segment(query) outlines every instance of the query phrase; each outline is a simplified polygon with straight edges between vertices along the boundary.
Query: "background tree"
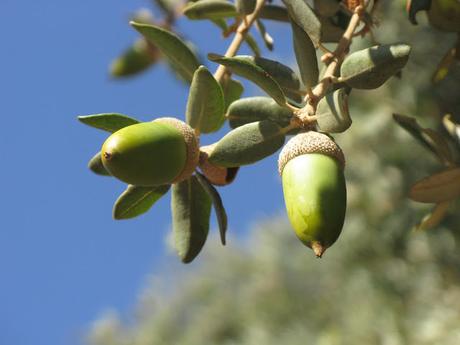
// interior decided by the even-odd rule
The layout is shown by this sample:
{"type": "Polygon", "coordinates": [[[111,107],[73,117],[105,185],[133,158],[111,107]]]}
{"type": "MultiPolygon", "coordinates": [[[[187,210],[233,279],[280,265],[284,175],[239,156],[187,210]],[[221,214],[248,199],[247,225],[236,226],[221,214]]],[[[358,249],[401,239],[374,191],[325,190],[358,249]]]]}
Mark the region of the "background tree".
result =
{"type": "MultiPolygon", "coordinates": [[[[142,295],[134,319],[125,325],[115,313],[96,321],[89,335],[89,343],[98,345],[153,344],[302,344],[306,342],[319,344],[457,344],[460,340],[460,282],[459,235],[460,218],[457,201],[437,228],[421,233],[411,233],[414,226],[429,209],[425,205],[409,201],[406,197],[412,182],[442,169],[439,160],[393,121],[392,112],[415,116],[422,126],[434,129],[448,137],[441,120],[446,112],[458,121],[460,114],[460,73],[459,64],[452,64],[448,76],[433,85],[431,78],[443,56],[457,40],[456,35],[438,31],[429,26],[424,15],[417,15],[419,25],[414,27],[408,21],[401,1],[383,2],[377,15],[381,23],[374,36],[377,41],[402,41],[412,44],[413,52],[400,81],[396,78],[371,93],[356,91],[351,102],[353,125],[345,134],[337,136],[337,140],[347,154],[348,214],[340,243],[323,260],[313,260],[294,236],[283,216],[265,221],[254,227],[248,238],[224,249],[214,246],[203,254],[200,265],[179,274],[171,273],[176,267],[172,265],[160,280],[154,280],[142,295]]],[[[458,142],[449,141],[450,148],[458,148],[458,142]]]]}

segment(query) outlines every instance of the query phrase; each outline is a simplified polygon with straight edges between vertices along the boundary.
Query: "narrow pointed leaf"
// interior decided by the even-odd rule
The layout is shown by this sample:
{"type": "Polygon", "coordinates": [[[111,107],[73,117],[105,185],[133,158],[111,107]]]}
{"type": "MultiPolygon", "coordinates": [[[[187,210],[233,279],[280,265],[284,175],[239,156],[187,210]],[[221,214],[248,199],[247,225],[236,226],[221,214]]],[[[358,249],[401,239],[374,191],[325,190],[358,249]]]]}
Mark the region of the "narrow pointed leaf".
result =
{"type": "Polygon", "coordinates": [[[147,39],[151,43],[158,47],[165,57],[174,67],[184,80],[191,82],[194,71],[198,68],[200,64],[197,57],[185,42],[174,33],[158,26],[131,22],[131,25],[147,39]]]}
{"type": "Polygon", "coordinates": [[[112,133],[117,131],[122,128],[138,123],[140,122],[135,119],[128,116],[116,113],[104,113],[100,114],[88,115],[82,116],[78,116],[78,120],[86,125],[112,133]]]}
{"type": "Polygon", "coordinates": [[[143,39],[137,41],[134,45],[129,48],[113,61],[110,67],[110,74],[115,78],[127,77],[138,74],[149,68],[153,64],[160,59],[160,55],[158,49],[152,45],[149,44],[143,39]]]}
{"type": "Polygon", "coordinates": [[[245,15],[252,14],[250,13],[254,12],[256,5],[256,0],[235,0],[235,2],[236,8],[239,14],[245,15]]]}
{"type": "Polygon", "coordinates": [[[219,141],[209,157],[209,161],[214,164],[226,167],[235,167],[254,163],[276,152],[284,144],[285,138],[285,134],[280,126],[269,120],[265,120],[244,125],[233,130],[226,135],[219,141]]]}
{"type": "Polygon", "coordinates": [[[394,44],[390,45],[385,45],[375,46],[355,52],[347,57],[341,66],[341,80],[351,87],[359,89],[373,89],[381,86],[387,80],[398,72],[404,67],[408,60],[411,49],[410,45],[402,44],[394,44]]]}
{"type": "Polygon", "coordinates": [[[320,21],[312,9],[305,0],[283,0],[283,2],[286,6],[287,10],[292,21],[293,21],[309,36],[315,47],[319,46],[321,39],[321,25],[320,21]]]}
{"type": "Polygon", "coordinates": [[[407,131],[416,139],[426,148],[432,152],[441,162],[448,162],[452,160],[452,154],[446,141],[442,136],[434,134],[432,130],[426,129],[421,127],[414,118],[398,114],[393,114],[393,117],[396,122],[407,131]]]}
{"type": "Polygon", "coordinates": [[[265,45],[268,50],[272,51],[274,46],[274,41],[272,37],[270,36],[266,30],[265,26],[261,20],[259,19],[257,19],[255,23],[256,27],[260,34],[262,39],[263,40],[265,45]]]}
{"type": "Polygon", "coordinates": [[[316,114],[318,127],[321,131],[329,133],[341,133],[348,129],[351,125],[352,121],[349,114],[348,105],[348,96],[343,88],[330,93],[323,97],[318,104],[316,114]]]}
{"type": "Polygon", "coordinates": [[[440,224],[441,222],[445,217],[450,206],[450,202],[448,201],[438,203],[432,211],[432,212],[425,216],[422,220],[415,228],[416,232],[417,231],[427,230],[436,226],[440,224]]]}
{"type": "Polygon", "coordinates": [[[223,94],[224,92],[225,106],[225,112],[228,108],[232,103],[240,98],[244,91],[243,85],[238,81],[230,78],[231,79],[226,79],[222,84],[223,94]]]}
{"type": "Polygon", "coordinates": [[[170,185],[164,185],[160,186],[148,187],[129,185],[126,190],[122,193],[116,201],[113,208],[113,218],[118,220],[134,218],[147,212],[163,195],[167,193],[170,188],[170,185]]]}
{"type": "Polygon", "coordinates": [[[410,199],[418,202],[427,203],[439,203],[452,200],[456,198],[460,197],[460,168],[451,168],[432,175],[416,182],[412,187],[409,194],[410,199]]]}
{"type": "Polygon", "coordinates": [[[216,188],[207,180],[205,176],[199,173],[196,173],[196,177],[206,191],[210,197],[212,201],[216,215],[218,223],[221,242],[224,246],[226,243],[226,235],[228,223],[228,218],[221,198],[216,188]]]}
{"type": "Polygon", "coordinates": [[[261,52],[258,44],[254,38],[250,33],[247,33],[245,36],[245,41],[248,46],[251,50],[253,52],[254,56],[259,57],[261,54],[261,52]]]}
{"type": "Polygon", "coordinates": [[[268,97],[251,97],[249,98],[243,98],[232,103],[227,112],[227,117],[231,128],[236,128],[249,123],[265,120],[270,120],[275,122],[282,127],[288,126],[292,117],[292,112],[288,109],[280,106],[272,99],[268,97]]]}
{"type": "Polygon", "coordinates": [[[221,127],[225,120],[224,113],[224,96],[220,85],[206,67],[200,66],[195,72],[191,85],[186,110],[186,122],[192,127],[204,133],[208,133],[216,131],[221,127]]]}
{"type": "Polygon", "coordinates": [[[288,13],[286,8],[282,6],[269,4],[265,4],[261,10],[259,16],[259,18],[283,22],[289,22],[289,18],[288,13]]]}
{"type": "Polygon", "coordinates": [[[319,70],[317,59],[316,50],[313,43],[309,37],[295,22],[291,22],[291,25],[293,37],[293,43],[296,59],[300,72],[300,76],[303,83],[306,87],[311,88],[315,86],[318,82],[319,70]]]}
{"type": "Polygon", "coordinates": [[[278,83],[263,69],[255,64],[254,57],[248,56],[238,56],[231,58],[229,58],[215,54],[208,54],[209,60],[219,63],[228,67],[232,70],[232,72],[252,81],[260,87],[276,101],[279,105],[285,105],[286,101],[284,94],[278,83]]]}
{"type": "Polygon", "coordinates": [[[236,17],[238,14],[237,10],[234,4],[230,2],[223,0],[201,0],[196,2],[191,2],[184,8],[183,12],[186,17],[193,20],[210,19],[219,19],[232,17],[236,17]]]}
{"type": "Polygon", "coordinates": [[[174,243],[175,248],[183,263],[189,263],[199,254],[205,243],[209,230],[209,224],[211,208],[211,199],[208,194],[197,180],[196,176],[193,176],[188,179],[172,186],[172,195],[171,202],[174,243]]]}
{"type": "Polygon", "coordinates": [[[107,171],[103,165],[100,152],[97,152],[91,159],[88,164],[88,168],[94,173],[100,175],[107,176],[111,176],[111,174],[107,171]]]}
{"type": "Polygon", "coordinates": [[[302,99],[300,88],[301,88],[300,80],[294,71],[289,67],[277,61],[272,60],[264,58],[259,58],[257,57],[253,59],[255,64],[260,67],[268,73],[278,84],[281,88],[284,94],[295,101],[299,103],[302,99]]]}

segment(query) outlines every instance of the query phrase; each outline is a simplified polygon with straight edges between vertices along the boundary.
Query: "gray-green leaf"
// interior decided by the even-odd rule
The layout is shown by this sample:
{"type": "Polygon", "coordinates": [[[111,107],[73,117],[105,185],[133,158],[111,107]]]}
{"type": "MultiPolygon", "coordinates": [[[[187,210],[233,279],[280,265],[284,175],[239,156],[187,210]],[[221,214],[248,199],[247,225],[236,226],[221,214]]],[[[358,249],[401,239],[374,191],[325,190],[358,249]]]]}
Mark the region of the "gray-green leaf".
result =
{"type": "Polygon", "coordinates": [[[452,154],[450,150],[449,146],[445,139],[440,135],[433,131],[428,128],[422,128],[417,122],[414,118],[398,114],[393,114],[394,120],[403,128],[407,131],[416,139],[426,148],[432,152],[441,162],[446,162],[452,161],[452,154]]]}
{"type": "Polygon", "coordinates": [[[288,109],[280,106],[272,99],[268,97],[251,97],[249,98],[243,98],[232,103],[227,112],[227,117],[231,128],[236,128],[248,123],[265,120],[270,120],[275,122],[282,127],[288,126],[292,117],[292,112],[288,109]]]}
{"type": "Polygon", "coordinates": [[[196,176],[198,180],[206,191],[210,197],[212,201],[216,215],[218,223],[221,242],[224,246],[226,243],[226,233],[228,224],[228,220],[226,212],[220,195],[215,187],[207,180],[205,176],[197,172],[196,176]]]}
{"type": "Polygon", "coordinates": [[[302,98],[300,88],[300,81],[298,77],[294,71],[289,67],[277,61],[259,57],[252,59],[256,65],[260,67],[268,73],[278,84],[281,88],[284,94],[291,99],[297,102],[301,102],[302,98]]]}
{"type": "Polygon", "coordinates": [[[306,87],[311,88],[315,86],[318,82],[319,70],[316,53],[316,50],[310,38],[301,27],[300,27],[292,20],[291,25],[293,36],[293,45],[297,63],[299,67],[300,73],[301,78],[303,83],[306,87]]]}
{"type": "Polygon", "coordinates": [[[223,92],[221,86],[205,66],[200,66],[195,72],[191,85],[186,110],[186,121],[191,127],[197,129],[201,132],[206,133],[217,131],[225,121],[224,112],[225,105],[223,92]]]}
{"type": "Polygon", "coordinates": [[[223,0],[202,0],[195,2],[191,2],[185,7],[183,11],[184,15],[193,20],[210,19],[219,19],[223,18],[234,17],[238,15],[235,5],[227,1],[223,0]]]}
{"type": "Polygon", "coordinates": [[[191,82],[194,72],[200,65],[198,59],[194,53],[181,38],[174,33],[158,26],[131,22],[131,25],[147,39],[151,43],[158,47],[165,57],[185,81],[191,82]]]}
{"type": "Polygon", "coordinates": [[[260,13],[259,17],[263,19],[278,21],[284,22],[288,22],[289,20],[288,13],[285,7],[269,4],[265,4],[261,10],[260,13]]]}
{"type": "Polygon", "coordinates": [[[403,68],[407,62],[411,49],[410,45],[402,44],[393,44],[391,45],[383,45],[375,46],[355,52],[347,57],[341,66],[341,80],[353,88],[364,89],[373,89],[381,86],[387,80],[403,68]]]}
{"type": "Polygon", "coordinates": [[[259,32],[264,43],[267,49],[271,51],[273,50],[274,42],[273,38],[270,36],[266,30],[264,23],[259,19],[257,19],[255,23],[256,27],[259,32]]]}
{"type": "Polygon", "coordinates": [[[245,36],[245,41],[248,46],[256,57],[258,57],[262,54],[261,53],[259,46],[257,42],[252,35],[248,32],[245,36]]]}
{"type": "Polygon", "coordinates": [[[126,190],[122,193],[116,201],[113,208],[113,218],[119,220],[133,218],[145,213],[153,206],[155,202],[159,200],[163,195],[167,193],[170,188],[170,185],[164,185],[160,186],[148,187],[129,185],[126,190]]]}
{"type": "Polygon", "coordinates": [[[208,54],[208,58],[212,61],[219,63],[228,67],[236,74],[237,74],[252,81],[260,87],[276,101],[279,105],[285,105],[286,101],[284,93],[278,83],[263,69],[256,64],[253,57],[249,56],[237,56],[230,58],[214,54],[208,54]]]}
{"type": "Polygon", "coordinates": [[[255,122],[244,125],[233,130],[226,135],[219,141],[209,157],[209,161],[216,165],[227,167],[234,167],[251,164],[260,160],[276,152],[284,144],[285,138],[285,134],[282,128],[274,122],[269,120],[255,122]]]}
{"type": "Polygon", "coordinates": [[[175,248],[183,263],[189,263],[199,254],[205,243],[209,230],[209,224],[211,208],[211,199],[197,179],[195,175],[188,179],[172,186],[172,195],[171,202],[174,243],[175,248]]]}
{"type": "Polygon", "coordinates": [[[235,2],[236,8],[239,14],[245,15],[252,14],[250,13],[254,12],[256,5],[256,0],[235,0],[235,2]]]}
{"type": "Polygon", "coordinates": [[[329,93],[323,98],[322,98],[318,104],[316,112],[317,122],[319,129],[324,132],[331,133],[338,133],[343,132],[351,126],[352,121],[349,114],[348,105],[348,96],[344,89],[339,89],[329,93]]]}
{"type": "Polygon", "coordinates": [[[315,47],[319,46],[321,39],[321,25],[320,21],[312,9],[305,0],[283,0],[283,2],[286,6],[287,10],[292,21],[293,21],[309,36],[315,47]]]}
{"type": "Polygon", "coordinates": [[[128,116],[116,113],[104,113],[100,114],[88,115],[82,116],[78,116],[78,120],[83,123],[89,126],[107,131],[112,133],[117,131],[122,128],[138,123],[140,122],[135,119],[128,116]]]}
{"type": "Polygon", "coordinates": [[[228,108],[232,103],[240,98],[244,91],[243,85],[238,81],[233,79],[226,79],[222,84],[221,83],[224,94],[225,104],[225,110],[229,109],[228,108]]]}
{"type": "Polygon", "coordinates": [[[107,171],[103,165],[100,152],[97,152],[91,159],[88,163],[88,168],[94,173],[100,175],[107,176],[111,176],[111,174],[107,171]]]}

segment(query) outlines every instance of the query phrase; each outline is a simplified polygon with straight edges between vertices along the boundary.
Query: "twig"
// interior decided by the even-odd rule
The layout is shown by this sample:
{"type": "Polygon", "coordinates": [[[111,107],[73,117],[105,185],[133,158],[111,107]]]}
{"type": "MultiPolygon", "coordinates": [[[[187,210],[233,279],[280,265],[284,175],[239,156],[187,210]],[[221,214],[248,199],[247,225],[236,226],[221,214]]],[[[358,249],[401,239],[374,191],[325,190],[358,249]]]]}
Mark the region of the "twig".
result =
{"type": "MultiPolygon", "coordinates": [[[[250,28],[257,18],[259,14],[265,3],[265,0],[257,0],[256,6],[254,12],[247,16],[241,23],[238,28],[234,37],[225,54],[225,57],[232,57],[236,54],[245,38],[246,35],[250,28]]],[[[220,65],[215,72],[214,76],[219,83],[221,83],[225,74],[227,73],[227,66],[220,65]]]]}
{"type": "Polygon", "coordinates": [[[322,60],[328,64],[327,68],[322,79],[312,90],[312,92],[307,94],[305,99],[307,103],[305,107],[299,110],[296,115],[304,122],[310,123],[312,121],[308,118],[314,115],[316,111],[316,106],[319,100],[324,97],[334,79],[336,71],[343,61],[346,55],[352,40],[353,35],[359,24],[364,11],[364,6],[358,6],[354,11],[349,23],[335,50],[332,54],[326,53],[322,60]]]}

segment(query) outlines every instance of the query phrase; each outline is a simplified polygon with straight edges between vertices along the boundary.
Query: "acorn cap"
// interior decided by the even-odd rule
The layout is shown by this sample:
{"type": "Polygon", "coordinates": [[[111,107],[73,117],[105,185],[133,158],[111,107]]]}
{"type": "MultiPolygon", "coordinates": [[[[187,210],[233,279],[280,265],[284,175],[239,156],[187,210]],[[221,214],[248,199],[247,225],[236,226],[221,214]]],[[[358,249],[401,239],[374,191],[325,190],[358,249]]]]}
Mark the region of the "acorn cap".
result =
{"type": "Polygon", "coordinates": [[[201,170],[206,177],[213,185],[222,186],[230,184],[235,178],[240,167],[232,167],[230,168],[217,166],[209,162],[208,159],[209,156],[213,150],[217,143],[201,147],[200,150],[199,166],[201,170]]]}
{"type": "Polygon", "coordinates": [[[184,167],[182,171],[171,183],[178,183],[190,177],[193,173],[198,163],[200,155],[199,142],[194,130],[189,125],[182,121],[172,117],[164,117],[156,119],[151,122],[157,122],[172,126],[181,132],[183,136],[184,140],[186,144],[186,152],[187,156],[186,161],[184,167]]]}
{"type": "Polygon", "coordinates": [[[313,131],[309,131],[298,134],[288,141],[280,153],[278,162],[279,174],[281,175],[286,164],[292,159],[300,155],[316,153],[327,155],[335,159],[340,165],[343,170],[346,162],[342,151],[332,138],[325,134],[313,131]]]}

